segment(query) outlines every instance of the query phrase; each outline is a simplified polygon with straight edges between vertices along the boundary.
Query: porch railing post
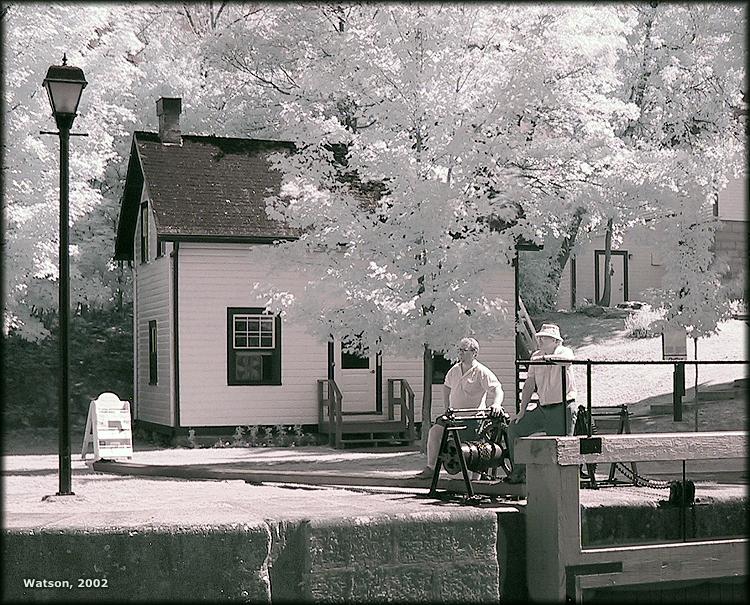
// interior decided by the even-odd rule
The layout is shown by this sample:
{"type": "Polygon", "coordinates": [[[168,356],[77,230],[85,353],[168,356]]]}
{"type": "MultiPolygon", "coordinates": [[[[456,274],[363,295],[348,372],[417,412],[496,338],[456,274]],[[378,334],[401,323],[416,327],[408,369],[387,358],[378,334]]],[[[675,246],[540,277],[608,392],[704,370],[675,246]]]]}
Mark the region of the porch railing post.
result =
{"type": "Polygon", "coordinates": [[[587,437],[591,438],[592,434],[592,396],[591,392],[592,388],[592,384],[591,371],[592,365],[590,361],[587,361],[586,365],[587,379],[587,413],[588,417],[587,426],[587,437]]]}

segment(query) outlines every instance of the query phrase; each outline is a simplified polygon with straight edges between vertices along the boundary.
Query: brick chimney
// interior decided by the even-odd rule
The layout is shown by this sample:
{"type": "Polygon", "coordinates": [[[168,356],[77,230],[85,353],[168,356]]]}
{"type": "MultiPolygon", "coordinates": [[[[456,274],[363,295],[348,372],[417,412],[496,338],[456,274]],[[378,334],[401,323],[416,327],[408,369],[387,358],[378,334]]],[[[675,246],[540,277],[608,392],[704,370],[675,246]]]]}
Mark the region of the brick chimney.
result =
{"type": "Polygon", "coordinates": [[[182,141],[180,126],[181,102],[181,98],[170,98],[160,97],[156,103],[157,110],[157,114],[159,118],[159,137],[162,144],[174,144],[181,145],[182,141]]]}

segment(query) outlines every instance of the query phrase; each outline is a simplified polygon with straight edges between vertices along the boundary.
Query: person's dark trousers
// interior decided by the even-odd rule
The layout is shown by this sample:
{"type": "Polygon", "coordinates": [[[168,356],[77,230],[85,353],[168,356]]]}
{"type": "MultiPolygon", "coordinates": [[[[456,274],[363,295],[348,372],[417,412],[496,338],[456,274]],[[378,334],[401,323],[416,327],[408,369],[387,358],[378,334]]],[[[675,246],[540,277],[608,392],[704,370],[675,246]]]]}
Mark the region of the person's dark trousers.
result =
{"type": "Polygon", "coordinates": [[[519,422],[511,422],[508,429],[509,454],[513,463],[513,471],[510,479],[515,481],[525,478],[525,464],[515,462],[515,451],[516,439],[538,433],[555,436],[573,435],[578,413],[578,405],[574,400],[568,402],[566,407],[563,403],[542,406],[538,405],[534,408],[527,411],[519,422]]]}

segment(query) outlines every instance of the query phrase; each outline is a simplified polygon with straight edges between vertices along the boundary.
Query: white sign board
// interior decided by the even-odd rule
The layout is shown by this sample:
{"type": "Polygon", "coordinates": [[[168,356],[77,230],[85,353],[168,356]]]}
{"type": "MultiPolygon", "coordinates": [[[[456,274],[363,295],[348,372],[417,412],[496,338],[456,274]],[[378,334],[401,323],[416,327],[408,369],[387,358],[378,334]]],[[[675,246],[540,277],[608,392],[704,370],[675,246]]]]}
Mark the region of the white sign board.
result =
{"type": "Polygon", "coordinates": [[[95,400],[90,403],[81,453],[82,460],[86,460],[89,446],[93,445],[94,460],[122,458],[132,458],[132,436],[130,410],[129,402],[120,400],[116,394],[107,392],[102,394],[95,400]]]}
{"type": "Polygon", "coordinates": [[[665,326],[662,336],[662,351],[664,360],[687,360],[687,340],[685,327],[681,326],[665,326]]]}

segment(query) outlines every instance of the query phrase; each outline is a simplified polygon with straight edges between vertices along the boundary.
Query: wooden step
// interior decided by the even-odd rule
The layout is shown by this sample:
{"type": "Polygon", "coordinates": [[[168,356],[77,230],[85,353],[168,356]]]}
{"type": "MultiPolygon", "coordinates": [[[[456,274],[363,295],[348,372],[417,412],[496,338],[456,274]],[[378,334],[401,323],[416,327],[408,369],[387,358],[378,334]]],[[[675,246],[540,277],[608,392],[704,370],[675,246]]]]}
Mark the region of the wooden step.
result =
{"type": "MultiPolygon", "coordinates": [[[[358,421],[345,420],[342,424],[342,433],[374,433],[397,432],[403,432],[405,429],[401,421],[378,420],[358,421]]],[[[324,433],[334,432],[337,428],[328,422],[324,422],[318,426],[319,432],[324,433]]]]}
{"type": "Polygon", "coordinates": [[[365,444],[374,445],[380,444],[389,445],[407,445],[409,442],[408,438],[398,437],[392,438],[362,439],[342,439],[340,443],[343,445],[361,445],[365,444]]]}

